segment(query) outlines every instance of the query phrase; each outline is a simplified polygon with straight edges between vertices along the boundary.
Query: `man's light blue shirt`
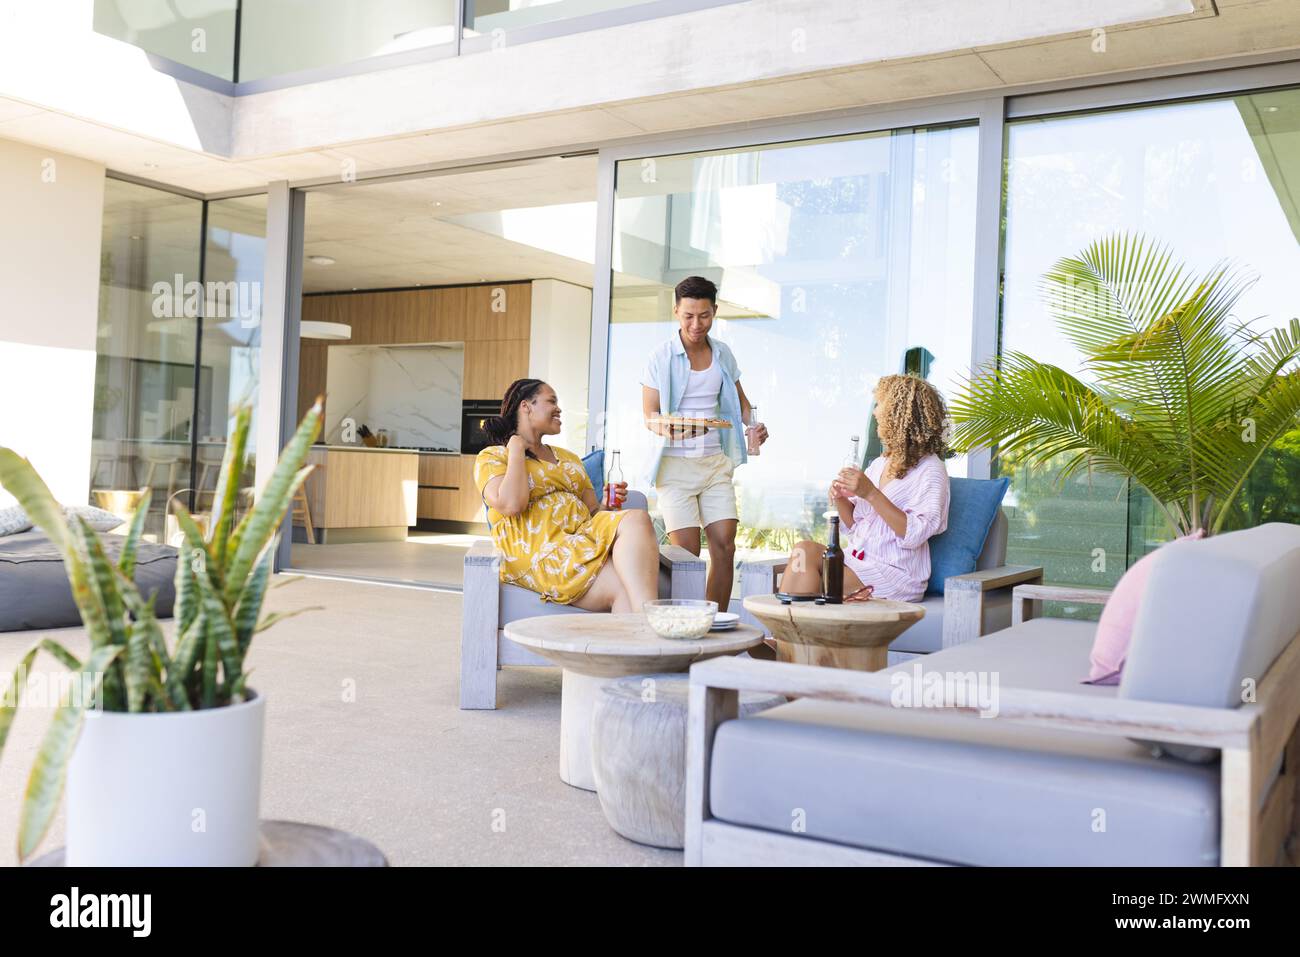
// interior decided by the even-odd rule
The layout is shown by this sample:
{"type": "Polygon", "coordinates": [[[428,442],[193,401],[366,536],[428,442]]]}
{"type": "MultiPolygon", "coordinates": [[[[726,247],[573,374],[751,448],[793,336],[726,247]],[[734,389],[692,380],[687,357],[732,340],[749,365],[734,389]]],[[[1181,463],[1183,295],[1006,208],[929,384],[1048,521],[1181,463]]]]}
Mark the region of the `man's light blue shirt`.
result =
{"type": "MultiPolygon", "coordinates": [[[[671,414],[676,412],[684,394],[690,371],[690,361],[679,333],[675,333],[652,353],[642,376],[641,384],[657,390],[660,396],[661,414],[671,414]]],[[[747,460],[739,393],[736,385],[741,375],[733,354],[726,344],[709,336],[708,341],[721,373],[722,381],[719,398],[719,416],[731,422],[732,428],[718,430],[721,447],[734,465],[744,464],[747,460]]],[[[653,452],[649,465],[648,480],[655,482],[668,439],[664,436],[653,435],[653,452]]]]}

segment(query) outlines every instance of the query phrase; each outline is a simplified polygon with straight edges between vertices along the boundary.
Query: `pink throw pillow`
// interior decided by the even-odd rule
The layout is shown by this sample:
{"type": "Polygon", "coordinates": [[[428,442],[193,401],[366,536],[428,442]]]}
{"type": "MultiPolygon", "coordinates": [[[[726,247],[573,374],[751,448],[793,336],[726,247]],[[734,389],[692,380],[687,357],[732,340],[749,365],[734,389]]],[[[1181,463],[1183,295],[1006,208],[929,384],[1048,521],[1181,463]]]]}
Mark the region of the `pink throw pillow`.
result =
{"type": "MultiPolygon", "coordinates": [[[[1083,683],[1099,685],[1115,685],[1119,683],[1137,615],[1150,573],[1154,552],[1140,559],[1123,574],[1106,602],[1099,620],[1090,657],[1091,667],[1089,676],[1083,683]]],[[[1204,537],[1204,529],[1179,537],[1176,541],[1196,540],[1204,537]]]]}

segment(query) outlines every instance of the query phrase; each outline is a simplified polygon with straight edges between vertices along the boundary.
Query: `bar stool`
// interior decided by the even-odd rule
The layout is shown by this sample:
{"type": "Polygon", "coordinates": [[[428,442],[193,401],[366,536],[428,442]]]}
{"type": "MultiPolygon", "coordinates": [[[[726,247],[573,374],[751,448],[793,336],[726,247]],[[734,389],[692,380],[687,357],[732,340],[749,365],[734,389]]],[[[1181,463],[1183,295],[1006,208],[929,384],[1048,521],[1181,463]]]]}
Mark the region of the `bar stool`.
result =
{"type": "Polygon", "coordinates": [[[142,448],[140,457],[147,467],[142,485],[154,489],[158,488],[154,484],[157,471],[161,468],[166,468],[167,472],[166,494],[162,500],[170,499],[178,487],[176,477],[183,464],[179,450],[168,445],[156,444],[145,444],[142,448]]]}
{"type": "MultiPolygon", "coordinates": [[[[196,488],[196,505],[203,493],[208,491],[208,480],[210,475],[219,472],[224,456],[226,446],[222,444],[200,444],[197,449],[197,459],[201,466],[200,476],[196,488]]],[[[215,497],[216,479],[214,478],[211,490],[215,497]]]]}
{"type": "Polygon", "coordinates": [[[314,529],[310,515],[310,508],[304,485],[300,485],[294,495],[293,500],[291,522],[301,521],[304,527],[308,544],[316,544],[314,529]]]}

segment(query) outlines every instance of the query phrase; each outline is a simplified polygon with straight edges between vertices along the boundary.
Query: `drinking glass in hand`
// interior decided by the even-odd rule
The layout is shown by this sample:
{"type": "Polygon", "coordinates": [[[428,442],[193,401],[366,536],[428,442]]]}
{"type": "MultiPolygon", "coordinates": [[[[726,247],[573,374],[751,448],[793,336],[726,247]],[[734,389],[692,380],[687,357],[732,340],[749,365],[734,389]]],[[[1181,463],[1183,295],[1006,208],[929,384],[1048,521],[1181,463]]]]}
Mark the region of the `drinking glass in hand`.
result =
{"type": "Polygon", "coordinates": [[[751,406],[746,425],[747,455],[756,456],[760,455],[761,441],[759,434],[761,423],[758,417],[758,406],[751,406]]]}

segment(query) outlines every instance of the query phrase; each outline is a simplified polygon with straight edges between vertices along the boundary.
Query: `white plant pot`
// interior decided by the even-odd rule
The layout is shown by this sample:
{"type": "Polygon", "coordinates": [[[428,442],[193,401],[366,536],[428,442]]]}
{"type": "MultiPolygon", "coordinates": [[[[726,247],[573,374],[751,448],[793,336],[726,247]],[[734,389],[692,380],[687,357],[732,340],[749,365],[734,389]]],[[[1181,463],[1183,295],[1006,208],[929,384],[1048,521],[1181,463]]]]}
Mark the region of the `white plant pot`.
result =
{"type": "Polygon", "coordinates": [[[187,712],[135,714],[96,711],[87,713],[82,733],[69,764],[66,790],[67,830],[66,863],[70,866],[254,866],[259,854],[258,826],[265,699],[250,690],[250,700],[232,706],[187,712]]]}

